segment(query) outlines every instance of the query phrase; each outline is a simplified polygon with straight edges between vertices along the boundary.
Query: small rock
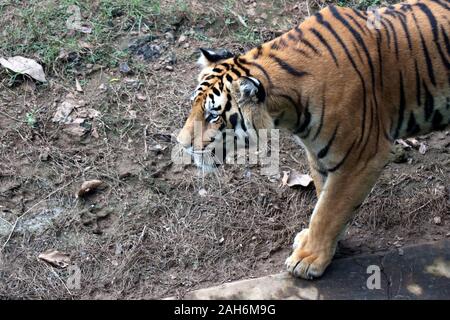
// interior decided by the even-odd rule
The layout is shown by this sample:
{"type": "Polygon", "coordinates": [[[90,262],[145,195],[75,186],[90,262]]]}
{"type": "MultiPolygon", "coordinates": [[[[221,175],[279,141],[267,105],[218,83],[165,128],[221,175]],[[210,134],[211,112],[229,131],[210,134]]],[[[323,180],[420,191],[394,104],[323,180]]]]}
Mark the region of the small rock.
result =
{"type": "Polygon", "coordinates": [[[266,20],[268,17],[267,12],[266,14],[265,12],[261,14],[260,17],[261,19],[266,20]]]}
{"type": "Polygon", "coordinates": [[[128,64],[127,62],[121,62],[119,65],[119,71],[122,73],[127,74],[131,73],[131,69],[128,64]]]}
{"type": "Polygon", "coordinates": [[[393,162],[398,163],[403,163],[407,161],[408,159],[407,155],[404,149],[399,145],[394,145],[392,150],[392,154],[393,162]]]}
{"type": "Polygon", "coordinates": [[[49,160],[49,153],[47,151],[43,151],[39,156],[39,160],[44,162],[49,160]]]}
{"type": "Polygon", "coordinates": [[[172,65],[176,64],[177,62],[177,58],[175,53],[173,52],[171,52],[168,58],[168,63],[172,65]]]}
{"type": "Polygon", "coordinates": [[[175,69],[171,66],[169,65],[164,68],[169,71],[173,71],[175,69]]]}
{"type": "Polygon", "coordinates": [[[73,136],[80,137],[81,137],[86,134],[89,130],[89,125],[85,123],[85,119],[81,118],[76,118],[70,123],[66,125],[63,129],[63,131],[73,136]]]}
{"type": "Polygon", "coordinates": [[[198,191],[198,192],[201,197],[205,197],[207,195],[207,191],[203,188],[198,191]]]}
{"type": "Polygon", "coordinates": [[[183,47],[184,49],[188,49],[190,46],[191,45],[187,42],[185,43],[184,43],[183,47]]]}
{"type": "Polygon", "coordinates": [[[419,153],[423,155],[427,152],[428,147],[423,143],[421,143],[419,149],[419,153]]]}
{"type": "Polygon", "coordinates": [[[146,101],[147,99],[148,98],[144,95],[139,93],[136,95],[136,99],[140,101],[146,101]]]}
{"type": "Polygon", "coordinates": [[[247,9],[247,15],[251,17],[254,17],[256,15],[256,11],[254,7],[250,7],[252,8],[247,9]]]}
{"type": "Polygon", "coordinates": [[[96,189],[104,183],[100,180],[94,179],[95,180],[84,181],[81,186],[79,190],[77,191],[76,196],[77,198],[82,197],[90,193],[96,189]]]}
{"type": "Polygon", "coordinates": [[[437,216],[433,218],[433,222],[437,225],[440,225],[442,222],[441,217],[437,216]]]}
{"type": "Polygon", "coordinates": [[[172,43],[173,43],[175,38],[173,33],[172,32],[168,32],[164,34],[165,38],[165,39],[172,43]]]}
{"type": "Polygon", "coordinates": [[[398,250],[398,254],[401,256],[405,255],[404,254],[404,252],[403,248],[399,248],[398,250]]]}
{"type": "Polygon", "coordinates": [[[178,44],[179,42],[180,44],[186,41],[187,39],[188,38],[184,35],[181,35],[178,40],[178,44]]]}
{"type": "Polygon", "coordinates": [[[107,86],[106,85],[102,83],[98,88],[98,89],[102,91],[106,91],[107,90],[107,86]]]}

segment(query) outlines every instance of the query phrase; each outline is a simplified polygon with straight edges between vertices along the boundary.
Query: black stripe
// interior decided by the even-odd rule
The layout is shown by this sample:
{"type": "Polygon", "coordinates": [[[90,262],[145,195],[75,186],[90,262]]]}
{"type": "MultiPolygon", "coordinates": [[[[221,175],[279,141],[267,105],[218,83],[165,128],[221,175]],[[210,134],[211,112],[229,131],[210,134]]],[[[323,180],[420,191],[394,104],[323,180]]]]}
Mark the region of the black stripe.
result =
{"type": "Polygon", "coordinates": [[[230,72],[235,74],[237,78],[240,78],[241,76],[241,74],[237,69],[233,68],[230,70],[230,72]]]}
{"type": "Polygon", "coordinates": [[[261,65],[257,63],[252,61],[253,62],[246,61],[242,63],[245,64],[253,66],[259,69],[263,74],[267,80],[269,84],[269,87],[272,87],[273,85],[272,81],[269,74],[268,73],[261,65]]]}
{"type": "Polygon", "coordinates": [[[292,33],[288,33],[287,35],[289,40],[293,41],[297,41],[297,39],[292,33]]]}
{"type": "Polygon", "coordinates": [[[295,51],[303,55],[308,58],[310,58],[310,56],[307,52],[302,49],[295,47],[293,48],[291,48],[295,51]]]}
{"type": "Polygon", "coordinates": [[[393,25],[390,20],[384,17],[389,27],[390,27],[393,34],[394,40],[394,44],[395,52],[397,60],[399,59],[398,41],[397,34],[395,29],[393,25]]]}
{"type": "Polygon", "coordinates": [[[234,57],[234,59],[233,60],[237,67],[238,66],[244,72],[247,77],[250,73],[249,69],[244,67],[241,63],[246,63],[246,60],[244,58],[234,57]]]}
{"type": "Polygon", "coordinates": [[[360,62],[364,65],[365,63],[360,51],[357,46],[353,41],[352,44],[354,49],[353,52],[357,52],[356,53],[358,57],[360,62]]]}
{"type": "Polygon", "coordinates": [[[364,35],[367,35],[366,31],[356,19],[351,15],[347,13],[345,15],[352,20],[355,24],[361,31],[364,35]]]}
{"type": "Polygon", "coordinates": [[[303,33],[301,29],[300,30],[299,25],[296,25],[294,28],[294,30],[297,34],[297,39],[300,40],[301,40],[302,36],[303,38],[303,33]]]}
{"type": "Polygon", "coordinates": [[[320,55],[320,53],[308,40],[303,38],[303,32],[297,25],[294,29],[294,30],[297,34],[297,42],[298,40],[301,44],[302,43],[312,50],[315,54],[320,55]]]}
{"type": "Polygon", "coordinates": [[[430,0],[433,2],[439,5],[447,10],[450,10],[450,8],[447,4],[443,3],[439,0],[430,0]]]}
{"type": "Polygon", "coordinates": [[[328,168],[328,172],[333,172],[339,169],[344,163],[347,158],[350,154],[356,142],[356,139],[355,139],[350,147],[347,151],[343,158],[342,159],[338,164],[333,167],[329,169],[328,168]]]}
{"type": "Polygon", "coordinates": [[[431,59],[423,36],[420,27],[417,22],[417,20],[413,12],[413,17],[420,36],[422,48],[423,49],[426,63],[429,77],[431,82],[434,86],[436,85],[434,72],[431,59]]]}
{"type": "Polygon", "coordinates": [[[433,96],[428,89],[424,81],[423,84],[425,94],[424,111],[425,116],[425,120],[428,121],[432,114],[434,109],[434,98],[433,96]]]}
{"type": "Polygon", "coordinates": [[[212,88],[213,93],[217,96],[220,96],[221,94],[219,90],[217,88],[213,87],[212,88]]]}
{"type": "Polygon", "coordinates": [[[383,64],[381,50],[381,32],[377,29],[376,28],[377,36],[377,52],[379,68],[379,76],[381,89],[383,90],[383,70],[383,64]]]}
{"type": "Polygon", "coordinates": [[[441,113],[437,110],[435,110],[432,120],[432,126],[433,130],[440,130],[445,128],[446,126],[445,124],[441,124],[443,117],[441,113]]]}
{"type": "Polygon", "coordinates": [[[400,10],[403,10],[401,11],[407,12],[411,10],[412,6],[408,4],[402,4],[400,8],[400,10]]]}
{"type": "Polygon", "coordinates": [[[408,30],[407,24],[403,18],[400,18],[400,23],[404,31],[407,38],[408,45],[410,52],[412,49],[412,45],[409,31],[408,30]]]}
{"type": "Polygon", "coordinates": [[[227,80],[230,82],[234,81],[233,80],[232,76],[230,74],[226,74],[225,79],[226,77],[226,81],[227,80]]]}
{"type": "Polygon", "coordinates": [[[420,132],[420,128],[416,121],[413,111],[412,113],[411,111],[407,126],[407,133],[411,135],[414,135],[420,132]]]}
{"type": "Polygon", "coordinates": [[[255,60],[259,58],[261,56],[262,52],[262,45],[258,45],[256,52],[253,57],[254,60],[255,58],[255,60]]]}
{"type": "Polygon", "coordinates": [[[372,129],[374,121],[374,117],[375,109],[373,106],[373,103],[371,103],[370,114],[370,118],[368,132],[367,137],[364,143],[360,149],[360,152],[358,156],[358,160],[361,158],[362,154],[365,150],[368,143],[369,143],[370,139],[373,135],[372,133],[372,129]]]}
{"type": "Polygon", "coordinates": [[[240,116],[241,124],[241,128],[246,132],[247,130],[244,119],[241,109],[241,108],[238,107],[238,109],[240,116]]]}
{"type": "Polygon", "coordinates": [[[335,140],[338,128],[339,125],[336,125],[335,129],[332,135],[332,136],[328,142],[326,146],[319,151],[317,156],[319,159],[324,158],[327,154],[334,140],[335,140]]]}
{"type": "Polygon", "coordinates": [[[386,32],[387,40],[388,48],[390,48],[391,37],[389,32],[389,28],[388,28],[383,20],[380,21],[380,22],[383,26],[383,28],[386,32]]]}
{"type": "Polygon", "coordinates": [[[226,68],[227,72],[231,67],[232,66],[228,63],[222,63],[221,65],[226,68]]]}
{"type": "Polygon", "coordinates": [[[367,21],[367,17],[362,14],[364,13],[356,9],[352,8],[353,13],[355,14],[365,22],[367,21]]]}
{"type": "Polygon", "coordinates": [[[450,43],[449,38],[446,33],[443,27],[441,25],[441,32],[444,38],[444,42],[446,47],[447,53],[449,56],[450,54],[450,43]]]}
{"type": "Polygon", "coordinates": [[[274,50],[278,50],[280,48],[277,42],[275,41],[274,41],[271,46],[271,49],[274,50]]]}
{"type": "Polygon", "coordinates": [[[232,106],[231,101],[231,97],[228,95],[227,94],[228,100],[225,105],[224,111],[226,112],[230,111],[232,106]]]}
{"type": "Polygon", "coordinates": [[[309,127],[304,135],[299,135],[300,139],[306,139],[309,135],[311,131],[311,127],[310,129],[309,127]]]}
{"type": "Polygon", "coordinates": [[[399,107],[397,125],[394,137],[396,140],[399,136],[400,130],[403,123],[405,107],[406,106],[406,102],[404,86],[403,77],[403,76],[400,70],[400,96],[399,107]]]}
{"type": "Polygon", "coordinates": [[[320,55],[320,53],[309,41],[305,39],[301,39],[300,42],[304,44],[312,50],[315,54],[320,55]]]}
{"type": "Polygon", "coordinates": [[[236,128],[238,118],[238,114],[237,113],[233,113],[235,114],[230,115],[229,120],[231,125],[233,129],[236,128]]]}
{"type": "Polygon", "coordinates": [[[415,59],[415,70],[416,88],[416,96],[417,106],[421,106],[421,82],[420,75],[418,69],[417,61],[415,59]]]}
{"type": "Polygon", "coordinates": [[[297,134],[302,132],[307,128],[310,123],[311,119],[311,113],[309,112],[308,101],[307,104],[303,111],[304,119],[303,123],[294,131],[294,134],[297,134]]]}
{"type": "Polygon", "coordinates": [[[337,67],[338,66],[339,66],[337,59],[333,50],[328,43],[323,37],[322,34],[315,29],[313,28],[308,29],[316,36],[319,40],[327,49],[331,55],[337,67]]]}
{"type": "Polygon", "coordinates": [[[325,89],[324,92],[322,96],[322,108],[320,120],[318,128],[313,138],[312,137],[312,141],[316,140],[316,139],[319,135],[321,131],[323,124],[324,117],[325,111],[326,102],[325,99],[325,89]]]}
{"type": "Polygon", "coordinates": [[[290,74],[297,77],[302,77],[309,74],[306,72],[297,70],[289,64],[278,57],[272,54],[270,54],[269,57],[275,61],[281,68],[290,74]]]}

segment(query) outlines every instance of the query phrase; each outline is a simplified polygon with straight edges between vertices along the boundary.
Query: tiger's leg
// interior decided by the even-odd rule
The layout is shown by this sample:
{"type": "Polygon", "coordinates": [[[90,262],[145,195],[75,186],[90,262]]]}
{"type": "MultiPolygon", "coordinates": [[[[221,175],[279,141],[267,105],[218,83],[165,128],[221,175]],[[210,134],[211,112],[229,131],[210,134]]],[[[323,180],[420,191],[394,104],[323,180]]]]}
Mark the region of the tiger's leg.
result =
{"type": "Polygon", "coordinates": [[[326,170],[322,168],[318,161],[316,157],[305,149],[306,151],[309,164],[310,168],[311,176],[314,182],[317,198],[319,198],[324,185],[328,174],[326,170]]]}
{"type": "Polygon", "coordinates": [[[379,152],[372,160],[367,163],[350,164],[335,172],[330,172],[315,208],[308,228],[299,233],[294,240],[294,251],[286,261],[287,270],[295,276],[307,279],[321,276],[331,261],[337,245],[338,238],[356,210],[364,200],[373,186],[387,161],[389,153],[389,148],[385,148],[384,152],[379,152]]]}

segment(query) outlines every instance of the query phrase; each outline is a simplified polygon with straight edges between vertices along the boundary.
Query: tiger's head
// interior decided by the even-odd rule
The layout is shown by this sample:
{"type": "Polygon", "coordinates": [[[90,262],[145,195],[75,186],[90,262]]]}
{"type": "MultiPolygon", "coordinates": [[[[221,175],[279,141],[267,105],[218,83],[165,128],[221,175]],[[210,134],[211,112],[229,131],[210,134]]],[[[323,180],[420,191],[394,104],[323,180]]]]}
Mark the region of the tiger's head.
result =
{"type": "Polygon", "coordinates": [[[249,129],[258,129],[255,127],[265,127],[270,126],[271,121],[262,106],[265,98],[265,89],[258,79],[248,74],[248,70],[240,64],[234,55],[226,50],[220,50],[200,49],[200,56],[199,63],[202,69],[198,78],[199,84],[191,97],[192,109],[181,131],[176,139],[193,158],[196,165],[204,169],[211,169],[224,160],[227,152],[225,141],[231,137],[227,136],[231,132],[234,139],[248,140],[249,134],[249,129]],[[216,150],[223,150],[222,154],[218,154],[216,150]]]}

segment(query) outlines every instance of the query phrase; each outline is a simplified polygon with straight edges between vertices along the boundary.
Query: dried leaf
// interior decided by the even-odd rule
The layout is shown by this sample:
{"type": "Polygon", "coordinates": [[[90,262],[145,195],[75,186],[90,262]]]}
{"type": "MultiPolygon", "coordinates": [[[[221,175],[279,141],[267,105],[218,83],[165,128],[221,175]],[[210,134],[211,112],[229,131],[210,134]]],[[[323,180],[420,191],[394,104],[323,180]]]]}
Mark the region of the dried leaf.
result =
{"type": "Polygon", "coordinates": [[[411,145],[406,142],[405,140],[401,139],[397,139],[396,142],[401,145],[404,149],[411,149],[411,145]]]}
{"type": "Polygon", "coordinates": [[[73,110],[76,106],[72,101],[66,100],[59,105],[56,112],[55,113],[52,120],[54,122],[66,123],[70,123],[72,120],[69,116],[73,110]]]}
{"type": "Polygon", "coordinates": [[[70,258],[68,254],[60,252],[54,249],[50,249],[39,255],[38,258],[50,264],[55,267],[61,268],[65,268],[69,265],[70,261],[70,258]]]}
{"type": "Polygon", "coordinates": [[[21,56],[17,56],[6,59],[0,57],[0,64],[4,67],[11,70],[16,73],[23,74],[27,75],[38,81],[43,82],[47,82],[42,66],[34,60],[32,59],[25,58],[21,56]]]}
{"type": "Polygon", "coordinates": [[[424,143],[420,143],[419,152],[419,153],[423,155],[427,152],[428,148],[424,143]]]}
{"type": "Polygon", "coordinates": [[[417,139],[413,138],[408,138],[406,141],[408,144],[415,148],[419,147],[420,146],[420,142],[417,139]]]}
{"type": "Polygon", "coordinates": [[[79,197],[82,197],[86,195],[96,189],[101,185],[104,183],[100,180],[94,179],[95,180],[84,181],[81,187],[78,191],[76,195],[77,199],[79,197]]]}
{"type": "Polygon", "coordinates": [[[89,131],[89,129],[84,125],[85,119],[81,118],[76,118],[71,122],[65,125],[64,129],[63,127],[64,132],[74,136],[81,137],[89,131]]]}
{"type": "Polygon", "coordinates": [[[92,32],[92,28],[91,27],[87,25],[85,25],[81,26],[78,30],[79,31],[86,34],[90,34],[92,32]]]}
{"type": "Polygon", "coordinates": [[[148,98],[144,95],[139,93],[136,95],[137,100],[144,101],[148,100],[146,99],[148,98]]]}
{"type": "Polygon", "coordinates": [[[81,92],[83,92],[83,90],[81,86],[79,81],[78,80],[77,78],[76,81],[76,91],[81,92]]]}
{"type": "Polygon", "coordinates": [[[299,174],[298,172],[294,171],[288,172],[290,171],[284,171],[283,174],[282,182],[282,186],[286,185],[290,187],[300,186],[307,187],[310,185],[313,180],[309,175],[305,174],[299,174]]]}

